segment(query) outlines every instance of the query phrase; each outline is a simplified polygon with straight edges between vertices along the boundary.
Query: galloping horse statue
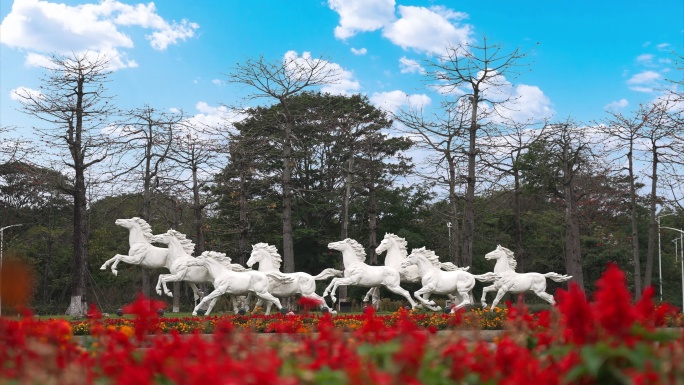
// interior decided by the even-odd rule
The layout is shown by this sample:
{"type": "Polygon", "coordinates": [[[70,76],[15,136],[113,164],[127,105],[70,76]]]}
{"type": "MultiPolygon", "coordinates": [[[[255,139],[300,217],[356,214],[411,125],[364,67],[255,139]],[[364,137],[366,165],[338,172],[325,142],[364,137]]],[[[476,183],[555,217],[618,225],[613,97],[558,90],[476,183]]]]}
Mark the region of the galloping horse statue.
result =
{"type": "Polygon", "coordinates": [[[168,252],[167,248],[156,247],[151,244],[151,240],[153,236],[150,225],[144,220],[138,217],[134,217],[129,219],[116,219],[115,224],[123,227],[129,230],[129,250],[128,255],[124,255],[118,254],[104,263],[100,269],[105,271],[111,263],[111,270],[114,275],[118,275],[117,266],[120,262],[137,265],[152,269],[157,269],[165,267],[168,252]]]}
{"type": "MultiPolygon", "coordinates": [[[[386,251],[384,265],[398,270],[400,274],[401,283],[416,283],[421,281],[421,277],[417,265],[410,265],[404,268],[402,264],[406,259],[408,254],[407,249],[407,240],[392,233],[386,233],[383,239],[376,249],[376,254],[379,255],[386,251]]],[[[380,300],[380,287],[374,287],[369,290],[363,300],[363,302],[368,302],[372,298],[372,305],[377,308],[380,300]]],[[[464,268],[460,268],[450,262],[440,263],[439,268],[448,271],[460,270],[467,271],[468,267],[464,268]]]]}
{"type": "MultiPolygon", "coordinates": [[[[279,285],[290,284],[295,280],[289,277],[282,277],[281,274],[267,273],[251,270],[247,270],[243,272],[235,272],[225,266],[220,262],[208,255],[203,255],[185,262],[190,267],[206,267],[213,280],[214,290],[209,294],[203,298],[193,311],[193,315],[197,315],[197,311],[206,303],[215,299],[224,294],[232,296],[236,296],[254,294],[259,298],[271,303],[275,304],[278,309],[282,309],[282,305],[278,299],[269,293],[269,278],[273,278],[279,285]]],[[[265,314],[269,314],[270,305],[265,314]]],[[[219,252],[224,258],[225,254],[219,252]]],[[[209,314],[208,310],[205,314],[209,314]]]]}
{"type": "MultiPolygon", "coordinates": [[[[294,282],[287,284],[278,283],[275,279],[269,277],[269,292],[275,296],[282,298],[297,295],[313,299],[320,303],[321,309],[326,307],[324,298],[315,293],[316,285],[316,280],[322,280],[333,277],[342,277],[344,272],[330,268],[327,268],[317,275],[313,276],[305,272],[285,273],[280,273],[280,267],[282,262],[282,258],[279,254],[276,247],[265,243],[258,243],[252,246],[252,251],[249,259],[246,263],[247,267],[251,267],[258,262],[259,266],[258,271],[266,273],[267,272],[278,273],[284,277],[291,277],[294,282]]],[[[263,301],[260,299],[256,302],[255,308],[261,305],[263,301]]],[[[268,303],[267,312],[269,312],[272,303],[268,303]]]]}
{"type": "Polygon", "coordinates": [[[499,244],[496,249],[484,255],[487,260],[495,259],[496,263],[493,272],[502,278],[496,280],[493,285],[483,288],[481,301],[483,309],[487,307],[486,300],[486,293],[496,290],[497,294],[490,308],[495,307],[507,292],[520,293],[527,291],[531,291],[539,297],[546,301],[553,306],[555,303],[553,296],[545,292],[546,288],[546,278],[549,278],[556,282],[565,282],[572,278],[572,276],[559,274],[551,272],[545,274],[535,273],[517,273],[515,270],[517,264],[512,251],[500,245],[499,244]]]}
{"type": "MultiPolygon", "coordinates": [[[[161,274],[159,277],[156,290],[159,295],[165,294],[173,298],[173,294],[167,287],[168,282],[184,281],[188,283],[192,289],[195,296],[195,300],[199,299],[200,292],[197,286],[199,284],[212,283],[213,279],[206,267],[190,265],[186,262],[196,259],[191,255],[194,249],[194,244],[183,234],[175,230],[169,230],[165,233],[156,235],[151,238],[152,242],[168,244],[168,256],[166,266],[171,274],[161,274]]],[[[235,271],[246,271],[247,269],[238,264],[232,264],[231,259],[225,256],[225,254],[211,251],[205,251],[202,255],[214,258],[228,269],[235,271]]],[[[206,315],[210,312],[218,299],[214,299],[206,310],[206,315]]],[[[237,299],[232,297],[234,312],[238,311],[237,299]]]]}
{"type": "Polygon", "coordinates": [[[364,263],[366,255],[363,246],[353,239],[348,238],[341,241],[329,243],[328,248],[341,251],[343,256],[343,261],[345,269],[343,278],[333,278],[331,282],[324,292],[323,297],[329,294],[334,304],[336,300],[335,295],[336,288],[341,285],[348,286],[375,287],[378,286],[384,286],[391,291],[406,298],[413,308],[416,308],[416,303],[407,291],[400,286],[400,276],[399,271],[393,268],[385,266],[371,266],[364,263]]]}
{"type": "Polygon", "coordinates": [[[462,270],[444,271],[439,268],[441,264],[437,255],[432,251],[422,247],[413,251],[402,264],[402,267],[407,267],[414,266],[418,269],[423,287],[415,292],[414,295],[417,300],[430,309],[436,311],[442,309],[435,302],[429,299],[432,294],[438,294],[447,295],[451,300],[460,299],[460,303],[455,306],[455,310],[475,303],[472,294],[472,290],[475,285],[475,281],[490,282],[499,277],[494,273],[488,273],[480,275],[474,275],[462,270]]]}

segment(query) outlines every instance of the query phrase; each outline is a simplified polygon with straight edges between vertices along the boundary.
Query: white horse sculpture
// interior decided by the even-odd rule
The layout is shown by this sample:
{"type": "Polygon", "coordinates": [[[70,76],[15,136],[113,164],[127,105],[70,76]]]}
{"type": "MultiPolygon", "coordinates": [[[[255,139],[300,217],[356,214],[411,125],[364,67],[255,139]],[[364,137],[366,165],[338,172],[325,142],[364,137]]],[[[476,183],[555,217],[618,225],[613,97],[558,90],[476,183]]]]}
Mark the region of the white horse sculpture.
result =
{"type": "Polygon", "coordinates": [[[400,286],[400,275],[398,270],[385,266],[371,266],[364,263],[366,254],[364,248],[355,240],[348,238],[341,241],[329,243],[328,248],[341,251],[343,256],[343,261],[345,269],[343,278],[333,278],[331,282],[324,292],[323,297],[329,294],[334,304],[336,300],[335,293],[339,285],[350,286],[373,287],[382,285],[391,291],[405,297],[414,309],[416,305],[408,292],[400,286]]]}
{"type": "MultiPolygon", "coordinates": [[[[282,305],[278,299],[269,293],[269,278],[273,278],[277,283],[282,285],[294,282],[292,278],[283,278],[280,274],[266,273],[251,270],[247,270],[243,272],[235,272],[227,268],[221,263],[215,259],[208,256],[203,255],[197,258],[195,258],[185,263],[190,267],[194,267],[205,266],[213,280],[213,284],[215,288],[212,292],[203,298],[193,311],[193,315],[197,315],[197,311],[207,302],[211,301],[224,294],[234,296],[247,295],[251,293],[255,295],[259,298],[276,305],[277,309],[282,309],[282,305]]],[[[268,309],[265,314],[269,314],[268,309]]],[[[209,314],[208,310],[205,314],[209,314]]]]}
{"type": "Polygon", "coordinates": [[[476,280],[487,282],[494,281],[498,276],[494,273],[488,273],[481,275],[474,275],[462,270],[444,271],[440,269],[441,265],[439,258],[434,252],[423,247],[413,251],[402,264],[402,267],[406,267],[414,266],[418,269],[423,287],[414,293],[416,299],[431,310],[437,311],[442,309],[435,302],[428,299],[433,294],[447,295],[451,300],[460,299],[460,303],[455,306],[455,310],[474,303],[472,292],[476,280]]]}
{"type": "MultiPolygon", "coordinates": [[[[199,299],[201,293],[196,285],[201,284],[214,282],[206,267],[205,266],[191,266],[186,263],[196,258],[192,256],[195,245],[183,234],[175,230],[169,230],[165,233],[156,235],[151,238],[152,242],[168,244],[168,256],[166,266],[171,274],[160,274],[155,291],[162,296],[162,292],[172,298],[173,294],[167,287],[168,282],[184,281],[189,283],[195,295],[195,300],[199,299]]],[[[238,264],[232,264],[231,259],[225,256],[225,254],[212,251],[205,251],[202,255],[214,258],[227,268],[236,271],[246,271],[247,269],[238,264]]],[[[239,307],[237,302],[237,298],[231,297],[234,310],[237,313],[239,307]]],[[[209,305],[206,311],[207,315],[212,310],[217,300],[215,298],[209,305]]]]}
{"type": "Polygon", "coordinates": [[[129,250],[128,255],[124,255],[118,254],[104,263],[100,269],[105,271],[111,263],[111,270],[114,275],[118,275],[117,266],[120,262],[137,265],[152,269],[157,269],[165,267],[168,251],[168,249],[153,246],[150,241],[153,236],[150,225],[144,220],[138,217],[134,217],[129,219],[116,219],[115,224],[123,227],[129,229],[129,250]]]}
{"type": "Polygon", "coordinates": [[[520,293],[527,291],[531,291],[544,300],[553,305],[556,304],[553,296],[545,292],[546,288],[546,278],[549,278],[556,282],[565,282],[572,278],[572,276],[559,274],[551,272],[545,274],[535,273],[517,273],[515,270],[517,263],[514,258],[514,253],[510,250],[498,244],[496,249],[485,255],[486,260],[497,259],[493,272],[502,278],[496,280],[493,285],[483,288],[481,301],[483,309],[487,307],[486,300],[486,293],[493,291],[498,291],[491,307],[494,309],[501,299],[507,292],[520,293]]]}
{"type": "MultiPolygon", "coordinates": [[[[258,243],[252,246],[252,251],[249,259],[246,263],[247,267],[251,267],[258,262],[259,266],[258,271],[265,272],[279,273],[284,277],[289,277],[293,278],[293,283],[287,284],[279,284],[274,278],[269,278],[269,292],[275,296],[281,298],[299,295],[313,299],[320,302],[321,309],[326,307],[324,298],[315,293],[316,285],[316,280],[322,280],[333,277],[342,277],[344,272],[331,268],[327,268],[317,275],[313,276],[305,272],[285,273],[280,273],[280,267],[282,262],[282,258],[279,254],[276,247],[265,243],[258,243]]],[[[256,302],[255,308],[261,305],[263,301],[260,299],[256,302]]],[[[270,302],[266,311],[269,312],[272,304],[270,302]]]]}
{"type": "MultiPolygon", "coordinates": [[[[408,254],[407,249],[407,240],[392,233],[386,233],[383,239],[376,249],[376,254],[379,255],[386,251],[384,265],[395,269],[399,271],[401,279],[401,283],[416,283],[421,281],[421,275],[416,265],[410,265],[407,267],[403,267],[402,264],[406,259],[408,254]]],[[[380,299],[379,292],[380,287],[374,287],[369,290],[363,300],[363,302],[368,302],[372,298],[372,302],[373,306],[377,307],[380,299]]],[[[462,268],[458,267],[449,261],[445,263],[440,263],[439,268],[448,271],[460,270],[467,271],[470,267],[462,268]]]]}

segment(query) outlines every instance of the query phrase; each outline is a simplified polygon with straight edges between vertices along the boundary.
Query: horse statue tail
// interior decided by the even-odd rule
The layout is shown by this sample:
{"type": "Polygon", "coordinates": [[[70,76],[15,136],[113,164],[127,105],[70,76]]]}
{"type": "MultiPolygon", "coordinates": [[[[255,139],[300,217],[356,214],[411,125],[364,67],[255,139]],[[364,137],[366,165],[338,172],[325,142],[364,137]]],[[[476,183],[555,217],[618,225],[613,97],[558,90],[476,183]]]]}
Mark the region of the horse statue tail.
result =
{"type": "Polygon", "coordinates": [[[484,282],[491,282],[496,281],[496,280],[501,278],[501,276],[497,274],[492,272],[489,272],[484,274],[478,275],[473,275],[474,278],[479,281],[484,282]]]}
{"type": "Polygon", "coordinates": [[[273,280],[275,284],[281,285],[286,284],[290,284],[295,282],[295,279],[281,272],[273,271],[275,272],[268,272],[264,273],[268,278],[273,280]]]}
{"type": "Polygon", "coordinates": [[[471,266],[465,267],[459,267],[456,265],[450,262],[443,262],[445,263],[440,263],[440,269],[446,271],[468,271],[470,267],[471,266]]]}
{"type": "Polygon", "coordinates": [[[573,277],[569,275],[562,275],[554,272],[550,272],[542,275],[545,276],[543,277],[549,278],[555,282],[564,282],[569,280],[573,277]]]}
{"type": "Polygon", "coordinates": [[[344,274],[343,271],[338,270],[331,268],[327,268],[317,275],[312,277],[315,280],[322,280],[333,277],[343,277],[344,274]]]}

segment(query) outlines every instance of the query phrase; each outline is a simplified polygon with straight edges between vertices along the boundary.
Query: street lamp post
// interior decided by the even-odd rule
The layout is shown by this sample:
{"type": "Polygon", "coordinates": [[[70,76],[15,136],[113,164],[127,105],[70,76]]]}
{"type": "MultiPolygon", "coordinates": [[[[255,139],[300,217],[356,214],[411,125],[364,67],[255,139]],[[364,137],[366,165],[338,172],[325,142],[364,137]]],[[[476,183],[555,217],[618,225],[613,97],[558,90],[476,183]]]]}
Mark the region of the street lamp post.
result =
{"type": "MultiPolygon", "coordinates": [[[[1,282],[2,270],[3,251],[4,235],[4,230],[13,227],[17,226],[21,226],[23,224],[13,224],[15,225],[11,225],[0,228],[0,288],[1,290],[1,286],[2,280],[1,282]]],[[[0,297],[0,317],[2,314],[2,305],[1,294],[0,297]]]]}
{"type": "Polygon", "coordinates": [[[658,232],[658,247],[659,269],[659,279],[660,299],[661,303],[662,301],[663,292],[662,283],[662,260],[661,253],[662,255],[661,248],[661,238],[660,231],[661,227],[660,222],[660,218],[671,215],[674,215],[674,213],[668,213],[661,215],[657,216],[658,232]]]}
{"type": "Polygon", "coordinates": [[[451,229],[452,225],[451,222],[447,222],[446,224],[448,228],[448,232],[449,250],[449,258],[452,259],[453,259],[452,253],[451,240],[451,229]]]}
{"type": "MultiPolygon", "coordinates": [[[[682,270],[682,292],[683,310],[684,308],[684,245],[682,245],[679,250],[681,254],[682,259],[681,264],[682,262],[681,272],[682,270]]],[[[659,228],[666,229],[676,231],[680,233],[680,243],[684,241],[684,230],[663,226],[659,228]]]]}

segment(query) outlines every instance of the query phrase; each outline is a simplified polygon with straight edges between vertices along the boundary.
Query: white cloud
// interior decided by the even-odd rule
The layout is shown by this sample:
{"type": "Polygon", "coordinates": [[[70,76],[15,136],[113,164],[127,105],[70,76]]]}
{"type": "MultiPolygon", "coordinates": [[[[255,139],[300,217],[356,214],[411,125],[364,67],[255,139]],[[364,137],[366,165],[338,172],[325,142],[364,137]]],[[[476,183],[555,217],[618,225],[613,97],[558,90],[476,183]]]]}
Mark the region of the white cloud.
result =
{"type": "Polygon", "coordinates": [[[555,113],[550,100],[539,87],[524,84],[516,85],[513,91],[511,101],[504,104],[505,108],[499,109],[499,113],[504,117],[520,123],[547,118],[551,118],[555,113]]]}
{"type": "Polygon", "coordinates": [[[615,110],[623,108],[629,105],[629,102],[625,99],[624,98],[617,101],[613,101],[605,106],[604,109],[607,110],[615,110]]]}
{"type": "Polygon", "coordinates": [[[375,93],[370,97],[370,101],[379,108],[391,113],[394,113],[404,106],[408,106],[412,108],[419,109],[428,106],[431,102],[430,97],[424,94],[419,94],[409,95],[399,90],[395,90],[395,91],[375,93]]]}
{"type": "Polygon", "coordinates": [[[188,119],[188,123],[192,126],[201,127],[222,127],[227,125],[232,126],[233,123],[243,120],[246,116],[238,111],[228,109],[226,106],[212,106],[203,101],[195,103],[195,107],[199,113],[194,115],[188,119]]]}
{"type": "Polygon", "coordinates": [[[430,8],[410,6],[398,6],[401,18],[383,28],[383,36],[404,49],[412,49],[416,51],[440,55],[445,53],[445,49],[449,45],[453,46],[464,45],[473,41],[472,34],[472,27],[467,24],[458,24],[462,20],[467,18],[467,14],[450,10],[443,7],[434,7],[430,8]]]}
{"type": "Polygon", "coordinates": [[[219,79],[213,79],[211,82],[216,85],[224,85],[223,81],[222,81],[219,79]]]}
{"type": "Polygon", "coordinates": [[[352,47],[351,50],[352,53],[359,56],[364,55],[367,53],[367,49],[365,48],[357,49],[352,47]]]}
{"type": "Polygon", "coordinates": [[[663,51],[665,51],[669,49],[671,45],[668,43],[661,43],[656,46],[658,50],[663,51]]]}
{"type": "Polygon", "coordinates": [[[662,75],[654,71],[648,70],[649,71],[644,71],[634,75],[629,79],[627,80],[627,84],[630,85],[630,89],[640,92],[652,92],[653,88],[662,77],[662,75]]]}
{"type": "Polygon", "coordinates": [[[304,52],[300,57],[296,51],[287,51],[284,56],[283,61],[292,68],[289,69],[292,74],[296,75],[298,68],[309,68],[318,61],[323,61],[326,68],[337,75],[337,82],[333,84],[328,84],[321,87],[321,92],[337,95],[346,95],[354,93],[361,89],[361,85],[355,78],[353,72],[347,70],[338,64],[331,62],[327,62],[318,58],[313,58],[309,52],[304,52]]]}
{"type": "Polygon", "coordinates": [[[37,90],[22,86],[11,90],[10,93],[10,99],[20,101],[25,100],[25,96],[26,97],[42,98],[42,93],[38,90],[37,90]]]}
{"type": "Polygon", "coordinates": [[[368,32],[377,30],[383,27],[395,19],[394,11],[395,5],[395,0],[328,0],[328,7],[340,15],[340,20],[339,24],[335,29],[335,37],[343,40],[353,36],[359,32],[368,32]]]}
{"type": "MultiPolygon", "coordinates": [[[[136,26],[152,31],[146,37],[155,50],[164,50],[170,45],[194,36],[194,31],[200,26],[186,20],[168,22],[157,14],[154,3],[130,5],[114,0],[103,0],[96,4],[85,4],[73,6],[41,0],[15,0],[10,11],[0,25],[0,43],[12,47],[29,51],[29,55],[40,53],[55,53],[67,55],[73,53],[92,52],[96,54],[106,54],[110,61],[111,69],[117,69],[137,66],[135,61],[126,58],[126,54],[120,50],[134,48],[134,43],[132,38],[120,30],[120,26],[136,26]]],[[[27,56],[27,64],[34,65],[42,62],[34,56],[27,56]]]]}
{"type": "Polygon", "coordinates": [[[423,68],[418,61],[406,58],[407,57],[401,57],[399,60],[399,64],[401,73],[416,73],[423,74],[427,71],[423,68]]]}
{"type": "Polygon", "coordinates": [[[643,55],[639,55],[636,59],[637,62],[644,65],[648,65],[652,64],[654,56],[655,55],[649,54],[641,54],[643,55]]]}

